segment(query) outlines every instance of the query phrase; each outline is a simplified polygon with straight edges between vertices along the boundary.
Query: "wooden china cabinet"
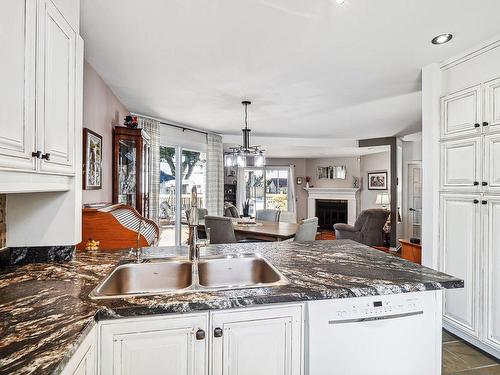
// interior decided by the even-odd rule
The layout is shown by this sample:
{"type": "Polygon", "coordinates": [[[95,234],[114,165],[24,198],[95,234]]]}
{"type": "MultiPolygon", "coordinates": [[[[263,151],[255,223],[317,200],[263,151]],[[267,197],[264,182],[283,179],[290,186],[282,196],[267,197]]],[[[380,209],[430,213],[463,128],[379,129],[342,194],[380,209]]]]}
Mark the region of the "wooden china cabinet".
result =
{"type": "Polygon", "coordinates": [[[115,204],[119,203],[128,205],[134,208],[144,217],[149,218],[149,203],[151,184],[150,168],[151,164],[150,137],[143,129],[134,129],[118,126],[114,128],[113,135],[113,203],[115,204]]]}

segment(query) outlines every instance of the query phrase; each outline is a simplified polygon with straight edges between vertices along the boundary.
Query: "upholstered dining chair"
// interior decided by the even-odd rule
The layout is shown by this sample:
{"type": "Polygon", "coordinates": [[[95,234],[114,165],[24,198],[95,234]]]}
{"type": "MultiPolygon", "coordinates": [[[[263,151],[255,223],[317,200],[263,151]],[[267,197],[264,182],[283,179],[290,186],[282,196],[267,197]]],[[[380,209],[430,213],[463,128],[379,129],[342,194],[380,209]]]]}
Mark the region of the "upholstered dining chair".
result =
{"type": "Polygon", "coordinates": [[[224,215],[225,217],[240,218],[240,215],[237,209],[233,204],[226,202],[224,205],[224,215]]]}
{"type": "Polygon", "coordinates": [[[260,210],[256,210],[256,220],[264,221],[277,222],[279,221],[280,212],[279,210],[271,209],[264,209],[260,210]]]}
{"type": "Polygon", "coordinates": [[[295,212],[285,211],[281,211],[279,215],[279,222],[293,223],[297,223],[296,214],[295,212]]]}
{"type": "Polygon", "coordinates": [[[204,217],[205,225],[205,229],[207,232],[209,238],[210,244],[222,244],[235,243],[237,242],[232,221],[232,218],[228,217],[214,216],[210,216],[208,215],[204,217]]]}
{"type": "Polygon", "coordinates": [[[309,218],[302,221],[302,222],[299,226],[294,238],[294,242],[298,242],[313,241],[315,240],[318,226],[318,220],[317,216],[312,218],[309,218]]]}
{"type": "Polygon", "coordinates": [[[350,239],[369,246],[383,246],[384,242],[383,232],[383,228],[388,218],[390,211],[383,209],[368,209],[363,211],[362,211],[356,220],[354,226],[346,224],[338,223],[334,225],[336,239],[350,239]]]}

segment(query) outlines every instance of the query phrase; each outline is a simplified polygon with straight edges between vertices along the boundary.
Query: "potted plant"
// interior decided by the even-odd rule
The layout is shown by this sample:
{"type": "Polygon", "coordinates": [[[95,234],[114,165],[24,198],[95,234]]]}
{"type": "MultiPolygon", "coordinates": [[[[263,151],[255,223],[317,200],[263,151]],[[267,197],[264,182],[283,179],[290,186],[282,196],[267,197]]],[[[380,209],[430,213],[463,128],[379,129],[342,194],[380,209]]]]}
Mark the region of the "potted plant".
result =
{"type": "Polygon", "coordinates": [[[249,217],[250,201],[250,200],[248,197],[242,205],[243,215],[243,217],[249,217]]]}

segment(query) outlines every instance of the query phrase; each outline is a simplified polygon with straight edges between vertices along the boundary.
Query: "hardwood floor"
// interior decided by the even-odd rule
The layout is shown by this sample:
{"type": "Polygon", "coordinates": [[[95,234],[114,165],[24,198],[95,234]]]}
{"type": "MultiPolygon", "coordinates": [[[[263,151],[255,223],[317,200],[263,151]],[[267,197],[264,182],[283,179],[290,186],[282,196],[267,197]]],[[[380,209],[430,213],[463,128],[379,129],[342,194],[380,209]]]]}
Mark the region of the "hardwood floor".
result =
{"type": "Polygon", "coordinates": [[[455,336],[444,330],[443,329],[442,366],[442,375],[500,375],[500,361],[479,350],[455,336]]]}

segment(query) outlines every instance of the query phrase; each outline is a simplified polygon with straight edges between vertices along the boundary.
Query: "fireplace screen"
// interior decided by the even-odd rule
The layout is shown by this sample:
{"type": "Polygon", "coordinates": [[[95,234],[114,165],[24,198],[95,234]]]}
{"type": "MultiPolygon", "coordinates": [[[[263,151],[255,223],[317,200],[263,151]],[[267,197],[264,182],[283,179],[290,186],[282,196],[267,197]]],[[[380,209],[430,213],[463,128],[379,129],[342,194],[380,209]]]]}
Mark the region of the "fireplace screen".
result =
{"type": "Polygon", "coordinates": [[[347,213],[348,207],[347,200],[321,200],[317,199],[316,202],[316,216],[318,217],[319,223],[318,224],[321,229],[326,229],[333,230],[333,225],[337,223],[347,223],[347,213]]]}

